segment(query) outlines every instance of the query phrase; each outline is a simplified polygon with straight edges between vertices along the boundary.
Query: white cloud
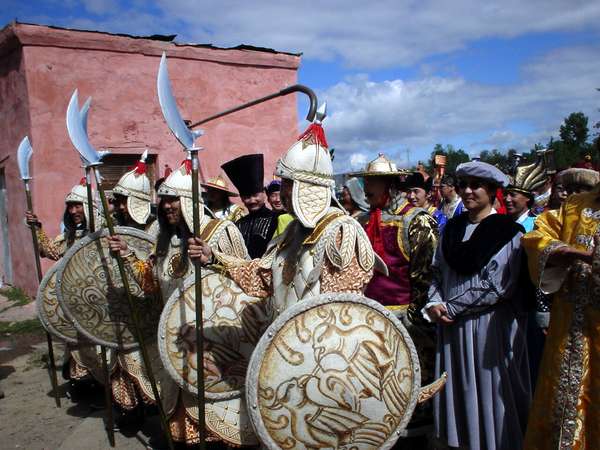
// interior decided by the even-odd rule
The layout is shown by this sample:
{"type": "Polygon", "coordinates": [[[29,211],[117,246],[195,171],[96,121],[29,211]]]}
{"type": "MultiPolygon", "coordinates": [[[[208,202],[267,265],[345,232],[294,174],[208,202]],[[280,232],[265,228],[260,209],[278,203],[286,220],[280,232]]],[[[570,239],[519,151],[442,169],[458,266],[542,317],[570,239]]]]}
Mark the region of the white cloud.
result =
{"type": "Polygon", "coordinates": [[[537,142],[545,143],[552,135],[556,136],[562,120],[571,112],[582,111],[591,118],[590,125],[597,120],[600,95],[596,90],[600,85],[597,75],[600,71],[599,46],[589,47],[565,48],[551,52],[523,67],[523,81],[513,86],[487,85],[469,82],[461,78],[426,77],[412,81],[396,80],[374,82],[365,76],[352,77],[338,83],[320,94],[330,107],[330,115],[326,123],[328,138],[341,158],[336,159],[336,168],[344,170],[345,155],[352,155],[359,151],[373,157],[381,150],[389,154],[403,155],[402,149],[412,149],[411,162],[425,158],[437,142],[444,143],[463,142],[468,153],[477,153],[483,149],[496,147],[501,149],[514,148],[526,151],[537,142]],[[519,131],[515,124],[526,125],[527,131],[519,131]]]}
{"type": "Polygon", "coordinates": [[[366,165],[367,161],[367,154],[363,153],[352,153],[350,156],[349,162],[350,166],[353,170],[357,170],[364,167],[366,165]]]}
{"type": "Polygon", "coordinates": [[[236,45],[240,43],[268,46],[287,51],[302,51],[307,58],[326,60],[338,57],[349,66],[367,68],[390,67],[413,64],[430,55],[441,54],[464,48],[467,44],[482,38],[508,38],[530,33],[553,31],[566,31],[588,27],[597,30],[600,19],[600,2],[594,1],[531,0],[526,2],[518,0],[506,0],[493,4],[476,0],[436,0],[423,2],[391,0],[372,2],[342,0],[293,2],[260,0],[249,3],[245,1],[156,0],[168,17],[179,21],[184,27],[181,31],[183,38],[220,45],[236,45]]]}
{"type": "MultiPolygon", "coordinates": [[[[528,0],[505,0],[493,3],[476,0],[434,0],[419,2],[412,0],[382,0],[370,3],[356,0],[341,0],[292,2],[276,0],[258,0],[251,2],[239,0],[221,1],[213,0],[133,0],[127,3],[114,0],[78,0],[84,11],[103,17],[92,22],[74,7],[72,15],[56,18],[64,26],[77,26],[83,24],[107,31],[134,34],[162,33],[179,35],[179,40],[233,47],[242,43],[275,48],[282,51],[301,52],[309,59],[329,60],[340,59],[345,66],[365,69],[404,66],[420,63],[428,56],[444,54],[465,48],[471,43],[484,38],[508,38],[534,33],[561,31],[588,30],[600,32],[600,2],[593,0],[528,0]]],[[[45,0],[46,5],[56,0],[45,0]]],[[[427,70],[427,64],[422,65],[423,70],[427,70]]]]}

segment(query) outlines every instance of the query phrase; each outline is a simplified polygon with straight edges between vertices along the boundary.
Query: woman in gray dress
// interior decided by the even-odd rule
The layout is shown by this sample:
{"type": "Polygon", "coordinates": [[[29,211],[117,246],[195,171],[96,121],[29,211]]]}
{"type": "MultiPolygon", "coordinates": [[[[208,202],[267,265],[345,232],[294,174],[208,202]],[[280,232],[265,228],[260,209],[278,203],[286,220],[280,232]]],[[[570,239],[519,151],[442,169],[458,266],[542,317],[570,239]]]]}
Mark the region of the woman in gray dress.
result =
{"type": "Polygon", "coordinates": [[[447,371],[448,379],[445,389],[433,400],[437,437],[451,447],[475,450],[517,450],[521,449],[531,397],[526,344],[526,316],[523,297],[522,254],[520,239],[523,234],[523,228],[506,216],[498,214],[492,207],[496,188],[509,184],[506,175],[493,166],[480,162],[469,162],[458,166],[459,190],[467,212],[449,221],[434,257],[434,280],[429,292],[429,301],[423,309],[425,319],[438,323],[436,377],[447,371]]]}

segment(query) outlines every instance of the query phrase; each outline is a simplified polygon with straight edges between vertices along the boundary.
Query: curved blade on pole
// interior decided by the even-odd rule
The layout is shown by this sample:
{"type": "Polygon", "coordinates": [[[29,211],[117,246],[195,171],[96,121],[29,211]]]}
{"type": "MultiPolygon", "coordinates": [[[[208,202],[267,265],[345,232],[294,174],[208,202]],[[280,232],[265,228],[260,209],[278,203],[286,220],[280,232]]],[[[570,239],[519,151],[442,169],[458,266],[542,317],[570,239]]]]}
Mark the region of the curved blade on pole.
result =
{"type": "Polygon", "coordinates": [[[171,131],[185,149],[193,149],[195,139],[204,133],[200,130],[192,131],[187,127],[180,114],[173,94],[169,77],[167,65],[166,54],[163,52],[160,63],[157,79],[157,90],[160,104],[163,115],[171,131]]]}
{"type": "Polygon", "coordinates": [[[33,151],[28,136],[25,136],[21,142],[18,148],[17,153],[17,157],[20,175],[22,180],[30,180],[31,178],[29,172],[29,164],[33,151]]]}
{"type": "Polygon", "coordinates": [[[82,107],[80,111],[81,121],[84,129],[87,135],[88,129],[88,115],[91,103],[92,97],[88,97],[86,101],[82,107]]]}
{"type": "Polygon", "coordinates": [[[78,91],[75,90],[68,105],[66,118],[68,134],[74,146],[81,156],[88,162],[88,166],[91,166],[100,164],[100,157],[98,153],[89,142],[86,130],[83,122],[78,103],[78,91]]]}

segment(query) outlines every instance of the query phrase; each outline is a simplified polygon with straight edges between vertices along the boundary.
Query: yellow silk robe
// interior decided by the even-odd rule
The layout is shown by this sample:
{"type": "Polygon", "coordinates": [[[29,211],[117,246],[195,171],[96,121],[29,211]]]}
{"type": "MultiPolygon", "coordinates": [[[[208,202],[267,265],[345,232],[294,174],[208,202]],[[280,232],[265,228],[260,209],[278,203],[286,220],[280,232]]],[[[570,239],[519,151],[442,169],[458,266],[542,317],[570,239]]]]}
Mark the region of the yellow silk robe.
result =
{"type": "Polygon", "coordinates": [[[532,408],[530,414],[524,449],[529,450],[600,449],[600,247],[595,249],[593,266],[578,260],[569,267],[553,267],[546,264],[549,255],[560,246],[568,245],[585,251],[594,248],[594,235],[599,232],[600,218],[600,184],[592,192],[571,196],[558,212],[547,212],[538,217],[535,230],[525,235],[521,240],[527,252],[531,276],[545,293],[556,292],[552,306],[550,324],[532,408]]]}

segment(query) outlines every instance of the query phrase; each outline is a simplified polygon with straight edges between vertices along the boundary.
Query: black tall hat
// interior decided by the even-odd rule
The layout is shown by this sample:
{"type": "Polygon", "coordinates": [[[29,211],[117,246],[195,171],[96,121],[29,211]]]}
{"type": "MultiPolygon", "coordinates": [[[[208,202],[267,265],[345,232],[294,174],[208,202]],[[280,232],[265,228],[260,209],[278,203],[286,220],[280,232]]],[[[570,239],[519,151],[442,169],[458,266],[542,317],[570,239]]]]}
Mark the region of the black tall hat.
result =
{"type": "Polygon", "coordinates": [[[241,196],[247,196],[252,195],[258,192],[262,192],[264,188],[263,184],[264,174],[264,161],[263,154],[252,154],[241,156],[223,164],[221,167],[235,186],[241,196]]]}
{"type": "Polygon", "coordinates": [[[405,179],[405,184],[408,189],[413,188],[421,188],[428,192],[432,189],[432,178],[430,177],[426,181],[422,173],[418,172],[413,172],[405,179]]]}

